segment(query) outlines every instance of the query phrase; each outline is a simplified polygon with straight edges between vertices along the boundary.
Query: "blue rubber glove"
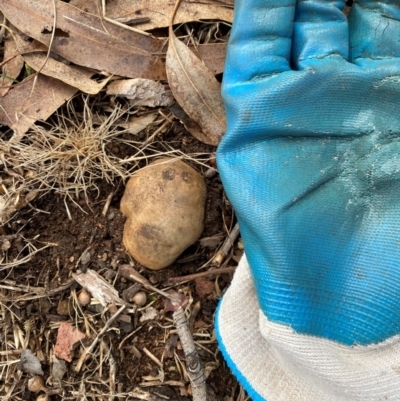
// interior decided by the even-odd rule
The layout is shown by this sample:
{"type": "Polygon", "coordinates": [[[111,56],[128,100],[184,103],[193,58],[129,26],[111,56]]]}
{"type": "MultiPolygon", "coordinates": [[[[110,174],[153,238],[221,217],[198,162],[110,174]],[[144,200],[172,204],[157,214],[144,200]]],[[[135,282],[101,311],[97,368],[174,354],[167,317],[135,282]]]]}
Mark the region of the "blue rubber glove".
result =
{"type": "MultiPolygon", "coordinates": [[[[236,0],[234,22],[229,44],[223,86],[223,96],[226,108],[228,127],[217,153],[217,160],[224,187],[237,215],[259,308],[266,321],[290,328],[297,335],[316,337],[349,348],[381,343],[400,334],[400,27],[400,1],[355,1],[348,19],[343,13],[344,1],[312,0],[236,0]]],[[[217,317],[217,327],[221,348],[237,375],[251,393],[246,375],[241,372],[225,342],[221,327],[226,320],[217,317]]],[[[367,394],[362,400],[379,400],[367,394]]],[[[285,398],[290,401],[304,398],[285,398]]]]}

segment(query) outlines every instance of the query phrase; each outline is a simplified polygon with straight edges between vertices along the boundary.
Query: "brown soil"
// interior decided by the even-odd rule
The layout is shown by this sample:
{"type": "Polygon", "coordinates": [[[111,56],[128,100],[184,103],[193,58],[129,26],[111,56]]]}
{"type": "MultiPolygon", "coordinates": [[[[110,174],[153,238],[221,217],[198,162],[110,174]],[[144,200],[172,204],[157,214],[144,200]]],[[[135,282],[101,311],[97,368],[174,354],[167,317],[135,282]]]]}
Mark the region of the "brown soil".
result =
{"type": "MultiPolygon", "coordinates": [[[[182,400],[191,399],[188,379],[184,372],[184,357],[179,343],[173,348],[175,336],[170,312],[165,312],[161,296],[148,292],[148,301],[157,313],[155,318],[141,323],[142,312],[128,314],[128,320],[112,324],[79,372],[73,371],[84,347],[88,347],[110,317],[110,313],[99,305],[81,306],[76,303],[74,296],[81,288],[70,275],[78,270],[93,269],[114,286],[122,299],[124,290],[134,284],[116,275],[120,264],[131,264],[158,288],[166,288],[166,278],[187,275],[212,268],[211,260],[223,242],[232,223],[232,212],[225,199],[219,177],[206,178],[208,192],[206,225],[201,238],[216,237],[216,241],[198,242],[186,250],[172,266],[157,272],[146,269],[134,262],[125,251],[122,242],[122,233],[125,219],[118,208],[124,187],[123,182],[115,182],[115,186],[99,182],[99,192],[90,192],[89,204],[83,199],[68,204],[72,220],[68,219],[63,198],[51,192],[19,211],[17,215],[0,229],[0,246],[8,239],[11,246],[8,250],[3,249],[3,264],[0,273],[0,349],[0,398],[4,400],[35,400],[37,395],[27,389],[27,382],[31,375],[20,371],[16,362],[19,358],[17,350],[28,348],[40,359],[47,387],[52,388],[52,356],[60,322],[67,321],[89,336],[74,349],[73,361],[67,364],[67,371],[62,380],[60,394],[51,396],[51,400],[134,400],[138,399],[159,400],[182,400]],[[48,247],[34,254],[29,262],[10,268],[4,268],[7,262],[29,255],[28,243],[37,248],[48,247]],[[163,363],[164,380],[155,380],[162,369],[146,354],[145,348],[163,363]],[[107,198],[115,190],[112,201],[104,217],[102,213],[107,198]],[[115,386],[110,380],[113,368],[112,360],[116,361],[115,386]],[[173,353],[169,356],[165,346],[172,343],[173,353]],[[109,395],[112,390],[117,394],[115,398],[109,395]],[[145,398],[137,398],[140,390],[145,398]],[[67,303],[67,312],[61,310],[67,303]]],[[[224,274],[179,285],[174,288],[190,296],[190,311],[199,300],[201,308],[193,323],[193,338],[200,343],[198,351],[208,374],[207,384],[218,400],[232,400],[239,396],[239,388],[219,353],[213,332],[213,319],[218,299],[231,280],[231,274],[224,274]]],[[[185,153],[213,153],[216,149],[201,144],[185,132],[168,134],[164,138],[185,153]]],[[[224,264],[235,265],[241,251],[235,248],[224,264]]],[[[192,165],[204,174],[207,167],[192,165]]]]}

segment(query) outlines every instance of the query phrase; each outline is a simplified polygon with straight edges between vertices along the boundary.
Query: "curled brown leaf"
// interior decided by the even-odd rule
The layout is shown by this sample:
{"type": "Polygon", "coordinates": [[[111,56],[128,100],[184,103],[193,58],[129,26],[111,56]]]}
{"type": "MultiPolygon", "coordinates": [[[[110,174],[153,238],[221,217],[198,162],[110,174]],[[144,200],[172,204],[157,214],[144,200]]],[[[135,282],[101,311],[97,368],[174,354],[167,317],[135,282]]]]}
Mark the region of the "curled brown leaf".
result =
{"type": "Polygon", "coordinates": [[[217,146],[221,138],[225,131],[226,120],[225,119],[225,112],[221,96],[219,83],[201,60],[183,43],[175,36],[171,26],[170,31],[170,41],[166,61],[166,68],[169,84],[174,96],[180,105],[190,117],[200,126],[204,133],[209,139],[211,144],[217,146]]]}

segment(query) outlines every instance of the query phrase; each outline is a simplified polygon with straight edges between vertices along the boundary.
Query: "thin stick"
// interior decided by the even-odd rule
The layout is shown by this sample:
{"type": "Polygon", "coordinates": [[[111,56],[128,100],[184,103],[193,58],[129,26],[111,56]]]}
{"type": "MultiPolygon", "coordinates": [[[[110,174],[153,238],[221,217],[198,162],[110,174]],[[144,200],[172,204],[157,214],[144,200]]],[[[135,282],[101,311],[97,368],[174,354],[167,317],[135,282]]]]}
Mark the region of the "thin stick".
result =
{"type": "Polygon", "coordinates": [[[163,365],[161,361],[146,348],[144,346],[143,349],[142,349],[148,357],[154,361],[161,369],[163,369],[163,365]]]}
{"type": "Polygon", "coordinates": [[[197,278],[212,275],[216,275],[235,272],[236,268],[237,267],[231,266],[227,267],[221,268],[214,268],[207,271],[192,274],[184,276],[176,277],[171,277],[167,279],[167,285],[179,284],[190,281],[194,280],[197,278]]]}
{"type": "Polygon", "coordinates": [[[115,193],[115,190],[108,195],[104,206],[102,212],[102,216],[105,217],[109,208],[113,197],[115,193]]]}
{"type": "Polygon", "coordinates": [[[155,287],[139,273],[129,265],[121,265],[118,272],[121,276],[138,282],[146,288],[159,294],[170,300],[173,307],[173,320],[180,338],[182,346],[186,359],[188,375],[192,385],[193,401],[207,401],[206,394],[207,394],[204,374],[201,362],[195,347],[193,340],[181,301],[178,294],[170,294],[155,287]]]}
{"type": "Polygon", "coordinates": [[[155,287],[145,278],[132,267],[129,265],[120,265],[118,272],[118,274],[125,278],[130,279],[141,284],[146,288],[163,296],[172,301],[177,301],[176,297],[164,291],[160,290],[155,287]]]}
{"type": "Polygon", "coordinates": [[[102,344],[108,354],[110,368],[109,371],[109,388],[110,390],[109,401],[113,401],[115,398],[115,389],[117,364],[111,350],[106,343],[102,339],[102,344]]]}
{"type": "Polygon", "coordinates": [[[218,252],[213,261],[217,266],[221,265],[224,259],[229,252],[234,243],[238,237],[240,232],[238,223],[236,223],[234,227],[226,239],[221,248],[218,252]]]}
{"type": "Polygon", "coordinates": [[[140,148],[144,148],[143,147],[148,145],[149,143],[153,141],[156,136],[165,128],[166,128],[171,121],[168,119],[166,119],[166,120],[153,134],[144,141],[140,148]]]}
{"type": "Polygon", "coordinates": [[[207,401],[207,392],[204,373],[200,359],[195,346],[183,308],[179,307],[173,314],[173,318],[182,346],[185,355],[187,371],[192,387],[193,401],[207,401]]]}
{"type": "Polygon", "coordinates": [[[201,302],[199,301],[197,301],[194,305],[191,311],[191,314],[189,320],[189,329],[192,334],[194,329],[194,324],[197,316],[201,309],[201,302]]]}
{"type": "Polygon", "coordinates": [[[114,315],[112,315],[103,328],[98,334],[92,343],[88,348],[84,349],[74,369],[76,371],[74,372],[79,372],[88,354],[89,354],[93,351],[100,339],[105,333],[109,328],[110,326],[121,313],[125,310],[126,306],[127,305],[122,305],[114,315]]]}

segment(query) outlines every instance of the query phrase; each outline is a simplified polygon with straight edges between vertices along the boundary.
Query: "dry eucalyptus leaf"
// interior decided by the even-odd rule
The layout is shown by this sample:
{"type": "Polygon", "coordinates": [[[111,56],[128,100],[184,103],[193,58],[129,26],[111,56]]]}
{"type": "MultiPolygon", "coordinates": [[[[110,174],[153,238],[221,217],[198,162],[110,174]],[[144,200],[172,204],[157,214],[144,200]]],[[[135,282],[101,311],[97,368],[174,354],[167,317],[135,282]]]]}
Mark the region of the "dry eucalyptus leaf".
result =
{"type": "MultiPolygon", "coordinates": [[[[161,9],[154,7],[153,3],[146,0],[124,0],[124,4],[120,1],[111,2],[107,4],[106,15],[110,18],[114,18],[114,11],[116,17],[119,15],[127,15],[127,17],[121,17],[116,20],[125,23],[124,20],[130,20],[133,27],[143,30],[147,30],[146,25],[152,26],[156,20],[145,18],[140,14],[135,13],[142,10],[146,14],[148,8],[150,13],[157,13],[156,18],[160,18],[164,21],[168,21],[170,17],[170,12],[172,10],[174,2],[166,2],[163,0],[157,0],[158,3],[162,3],[161,9]],[[140,3],[141,9],[135,9],[132,18],[128,16],[132,14],[132,8],[135,3],[140,3]],[[138,24],[138,21],[147,21],[142,24],[138,24]],[[169,11],[165,11],[166,7],[169,11]],[[163,10],[163,14],[159,11],[163,10]]],[[[208,43],[197,45],[195,50],[193,46],[189,46],[199,57],[205,64],[209,70],[215,74],[219,74],[223,72],[224,67],[227,43],[208,43]]],[[[100,9],[97,3],[93,1],[89,2],[86,0],[71,0],[68,4],[98,17],[100,9]]],[[[221,20],[225,12],[231,15],[232,11],[225,7],[233,7],[233,0],[211,0],[209,1],[205,0],[201,2],[202,8],[208,8],[212,3],[214,7],[218,6],[221,11],[224,6],[223,14],[219,14],[215,19],[221,20]]],[[[200,4],[197,0],[190,0],[186,6],[192,11],[200,4]]],[[[133,69],[130,74],[120,74],[129,77],[138,77],[131,74],[135,71],[133,69]]],[[[178,21],[180,14],[181,6],[178,11],[178,21]]],[[[198,16],[195,20],[201,19],[198,16]]],[[[120,57],[116,55],[113,57],[120,57]]]]}
{"type": "MultiPolygon", "coordinates": [[[[13,80],[18,77],[24,65],[24,61],[20,55],[15,55],[21,53],[26,46],[29,45],[29,42],[24,40],[20,35],[14,33],[13,35],[7,36],[4,40],[4,55],[3,59],[6,60],[12,57],[7,63],[3,65],[2,69],[2,73],[4,76],[0,78],[0,87],[6,86],[10,87],[14,82],[13,80]]],[[[5,96],[9,90],[9,88],[2,88],[0,91],[0,97],[5,96]]]]}
{"type": "Polygon", "coordinates": [[[146,114],[141,116],[135,117],[137,116],[131,116],[127,122],[122,123],[118,123],[118,127],[119,126],[123,128],[129,133],[133,135],[135,135],[147,128],[149,124],[153,123],[156,120],[158,113],[154,113],[146,114]]]}
{"type": "Polygon", "coordinates": [[[39,75],[36,80],[32,79],[24,84],[17,86],[1,99],[0,116],[0,123],[9,127],[14,130],[15,134],[13,140],[19,141],[33,124],[38,120],[45,120],[76,93],[77,89],[58,80],[43,75],[39,75]],[[34,80],[36,82],[33,88],[34,80]]]}
{"type": "Polygon", "coordinates": [[[120,80],[111,82],[107,87],[107,94],[125,97],[132,100],[131,103],[136,106],[161,107],[169,107],[174,101],[171,91],[166,91],[162,84],[153,80],[137,78],[136,79],[120,80]]]}
{"type": "Polygon", "coordinates": [[[46,54],[42,53],[31,53],[23,55],[23,58],[27,64],[35,70],[45,75],[58,79],[67,84],[89,94],[97,94],[107,83],[109,79],[106,79],[101,82],[98,82],[91,80],[87,73],[83,73],[79,69],[72,66],[69,66],[57,61],[50,57],[46,61],[46,54]]]}
{"type": "MultiPolygon", "coordinates": [[[[56,1],[57,29],[51,49],[55,53],[76,64],[117,75],[135,78],[139,77],[158,80],[165,79],[165,69],[164,62],[160,56],[164,49],[165,39],[160,39],[127,30],[104,20],[99,16],[61,1],[56,1]]],[[[2,0],[1,9],[6,18],[14,25],[29,36],[49,46],[52,30],[54,0],[2,0]]]]}
{"type": "Polygon", "coordinates": [[[211,43],[197,46],[196,49],[189,47],[190,49],[194,51],[197,56],[203,61],[206,66],[214,75],[219,74],[223,72],[225,63],[227,47],[227,43],[211,43]]]}
{"type": "Polygon", "coordinates": [[[213,145],[217,146],[225,131],[226,122],[225,117],[225,112],[220,92],[220,85],[213,75],[204,64],[185,44],[178,40],[170,28],[170,42],[167,53],[166,64],[166,68],[169,84],[173,93],[175,98],[191,119],[197,123],[213,145]]]}
{"type": "Polygon", "coordinates": [[[170,110],[173,114],[175,118],[179,119],[189,133],[195,137],[199,141],[209,145],[214,145],[213,141],[208,138],[202,131],[200,126],[186,114],[184,110],[180,107],[178,103],[174,103],[170,108],[170,110]]]}
{"type": "Polygon", "coordinates": [[[28,349],[24,349],[22,350],[21,351],[20,362],[18,368],[22,371],[29,374],[34,375],[43,375],[44,373],[42,369],[41,364],[38,358],[28,349]]]}
{"type": "MultiPolygon", "coordinates": [[[[134,26],[142,30],[148,30],[163,27],[167,27],[174,7],[174,1],[156,0],[121,0],[107,3],[107,17],[123,22],[135,24],[134,26]]],[[[230,5],[213,1],[204,1],[182,0],[174,20],[175,24],[208,19],[232,22],[233,18],[233,7],[230,5]]]]}
{"type": "Polygon", "coordinates": [[[141,264],[153,270],[159,270],[173,263],[183,251],[197,240],[203,231],[206,194],[206,188],[203,177],[194,169],[178,159],[162,158],[135,173],[128,182],[123,196],[121,200],[121,211],[128,218],[124,228],[123,240],[128,252],[141,264]]]}

